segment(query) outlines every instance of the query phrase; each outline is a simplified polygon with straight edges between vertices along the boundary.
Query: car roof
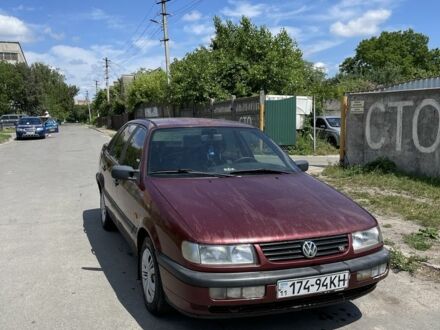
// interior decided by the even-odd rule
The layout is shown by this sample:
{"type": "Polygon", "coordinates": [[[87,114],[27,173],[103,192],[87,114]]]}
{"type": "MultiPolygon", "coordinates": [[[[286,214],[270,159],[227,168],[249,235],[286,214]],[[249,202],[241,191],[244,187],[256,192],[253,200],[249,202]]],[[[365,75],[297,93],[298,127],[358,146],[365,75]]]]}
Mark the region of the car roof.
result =
{"type": "Polygon", "coordinates": [[[21,117],[21,119],[41,119],[39,117],[35,116],[24,116],[26,117],[21,117]]]}
{"type": "Polygon", "coordinates": [[[168,127],[220,127],[238,127],[255,128],[255,127],[235,121],[231,121],[220,119],[198,118],[191,118],[174,117],[170,118],[160,118],[142,119],[138,119],[131,122],[135,123],[139,123],[148,124],[150,121],[154,126],[163,128],[168,127]]]}
{"type": "Polygon", "coordinates": [[[326,116],[318,116],[315,118],[341,118],[341,116],[333,115],[330,115],[326,116]]]}

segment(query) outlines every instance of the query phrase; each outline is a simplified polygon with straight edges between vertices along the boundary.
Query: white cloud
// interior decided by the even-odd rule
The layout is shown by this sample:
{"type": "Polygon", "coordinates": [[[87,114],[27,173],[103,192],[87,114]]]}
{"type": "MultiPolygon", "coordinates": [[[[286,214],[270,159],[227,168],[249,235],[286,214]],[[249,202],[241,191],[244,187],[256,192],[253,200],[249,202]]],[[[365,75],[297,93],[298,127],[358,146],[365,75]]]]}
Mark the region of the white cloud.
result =
{"type": "Polygon", "coordinates": [[[30,42],[35,40],[35,36],[30,28],[26,23],[19,19],[13,16],[3,15],[0,14],[0,40],[16,41],[25,42],[30,42]]]}
{"type": "Polygon", "coordinates": [[[15,11],[33,11],[36,9],[34,8],[35,7],[27,6],[20,4],[20,5],[12,9],[15,11]]]}
{"type": "Polygon", "coordinates": [[[271,27],[269,28],[270,32],[274,35],[276,35],[280,33],[282,29],[286,30],[286,31],[292,39],[294,39],[297,41],[303,38],[303,31],[301,28],[288,26],[274,26],[276,27],[271,27]]]}
{"type": "Polygon", "coordinates": [[[122,50],[111,45],[94,45],[88,48],[76,47],[60,44],[51,48],[46,52],[35,52],[29,51],[25,53],[29,63],[41,62],[61,71],[69,84],[73,84],[80,88],[82,93],[88,90],[93,96],[94,88],[94,79],[99,80],[102,84],[104,81],[104,63],[103,58],[107,56],[110,60],[110,83],[118,78],[122,74],[135,72],[140,68],[152,69],[160,66],[164,66],[164,58],[161,51],[150,56],[146,57],[143,52],[136,52],[135,55],[129,55],[122,50]]]}
{"type": "Polygon", "coordinates": [[[228,3],[233,7],[226,7],[221,10],[222,14],[229,17],[237,17],[246,16],[250,18],[260,16],[263,12],[265,5],[261,4],[251,4],[250,2],[246,1],[232,0],[228,0],[228,3]]]}
{"type": "Polygon", "coordinates": [[[118,29],[124,29],[125,27],[124,23],[123,22],[119,16],[117,16],[109,14],[103,10],[98,8],[93,8],[92,11],[82,16],[84,17],[84,18],[96,21],[102,21],[106,23],[106,24],[109,28],[118,29]]]}
{"type": "Polygon", "coordinates": [[[292,9],[288,8],[286,8],[286,6],[281,7],[275,6],[271,6],[269,7],[265,10],[268,18],[274,22],[276,24],[277,24],[282,21],[291,19],[298,16],[298,15],[308,11],[312,8],[304,5],[300,7],[292,9]]]}
{"type": "Polygon", "coordinates": [[[341,0],[339,1],[331,2],[334,4],[328,8],[323,6],[323,11],[310,15],[305,17],[310,20],[323,21],[345,21],[357,18],[361,16],[366,12],[370,10],[377,10],[377,8],[390,8],[394,6],[400,0],[367,0],[369,1],[361,0],[341,0]]]}
{"type": "Polygon", "coordinates": [[[303,52],[305,56],[309,56],[316,53],[332,48],[342,43],[342,41],[340,40],[321,40],[311,45],[309,45],[305,47],[303,52]]]}
{"type": "Polygon", "coordinates": [[[141,38],[136,40],[132,42],[136,47],[144,52],[153,47],[158,47],[160,46],[160,42],[157,40],[155,39],[141,38]]]}
{"type": "Polygon", "coordinates": [[[333,34],[344,37],[363,36],[373,35],[379,31],[379,26],[387,20],[391,15],[391,11],[384,9],[380,9],[378,10],[371,10],[366,12],[365,14],[358,18],[353,19],[345,23],[338,21],[332,24],[329,31],[333,34]]]}
{"type": "Polygon", "coordinates": [[[52,38],[59,41],[60,40],[64,39],[65,36],[64,33],[56,33],[49,27],[45,27],[43,30],[44,33],[48,35],[52,38]]]}
{"type": "Polygon", "coordinates": [[[184,31],[198,36],[202,35],[211,34],[214,32],[214,28],[212,25],[204,24],[191,24],[193,25],[188,25],[184,26],[184,31]]]}
{"type": "Polygon", "coordinates": [[[321,62],[317,62],[313,64],[313,67],[318,70],[320,70],[325,73],[328,73],[328,67],[325,63],[321,62]]]}
{"type": "Polygon", "coordinates": [[[202,18],[202,14],[198,11],[196,10],[194,10],[190,12],[185,14],[182,18],[183,22],[184,21],[192,22],[200,20],[202,18]]]}

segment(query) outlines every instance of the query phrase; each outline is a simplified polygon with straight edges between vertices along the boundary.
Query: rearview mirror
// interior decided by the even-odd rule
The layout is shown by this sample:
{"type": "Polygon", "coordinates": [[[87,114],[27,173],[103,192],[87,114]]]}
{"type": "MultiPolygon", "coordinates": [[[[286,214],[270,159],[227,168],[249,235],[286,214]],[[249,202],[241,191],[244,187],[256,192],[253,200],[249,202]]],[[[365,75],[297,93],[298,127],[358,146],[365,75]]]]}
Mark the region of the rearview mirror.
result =
{"type": "Polygon", "coordinates": [[[305,172],[309,169],[309,165],[308,161],[304,160],[297,160],[299,161],[295,161],[296,165],[298,166],[301,171],[305,172]]]}
{"type": "Polygon", "coordinates": [[[130,166],[122,165],[114,165],[111,171],[111,174],[114,179],[123,180],[130,180],[134,181],[137,180],[137,175],[140,171],[134,169],[130,166]]]}

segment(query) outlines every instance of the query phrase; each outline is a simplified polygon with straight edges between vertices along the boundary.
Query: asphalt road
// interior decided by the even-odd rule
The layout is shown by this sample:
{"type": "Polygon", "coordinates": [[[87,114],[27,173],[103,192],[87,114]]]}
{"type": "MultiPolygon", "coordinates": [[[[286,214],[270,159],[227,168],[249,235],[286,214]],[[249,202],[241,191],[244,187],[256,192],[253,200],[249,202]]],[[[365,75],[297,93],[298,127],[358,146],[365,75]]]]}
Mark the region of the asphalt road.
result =
{"type": "Polygon", "coordinates": [[[336,328],[359,329],[438,329],[440,322],[440,285],[432,282],[417,280],[404,273],[392,274],[369,296],[332,307],[274,316],[237,320],[212,321],[191,319],[176,313],[170,314],[167,318],[159,319],[150,316],[144,308],[140,287],[136,275],[136,261],[119,232],[108,233],[101,230],[99,220],[99,199],[94,177],[98,162],[98,155],[101,145],[109,139],[104,134],[82,126],[61,126],[61,132],[45,140],[13,141],[0,146],[0,329],[173,329],[332,329],[336,328]]]}

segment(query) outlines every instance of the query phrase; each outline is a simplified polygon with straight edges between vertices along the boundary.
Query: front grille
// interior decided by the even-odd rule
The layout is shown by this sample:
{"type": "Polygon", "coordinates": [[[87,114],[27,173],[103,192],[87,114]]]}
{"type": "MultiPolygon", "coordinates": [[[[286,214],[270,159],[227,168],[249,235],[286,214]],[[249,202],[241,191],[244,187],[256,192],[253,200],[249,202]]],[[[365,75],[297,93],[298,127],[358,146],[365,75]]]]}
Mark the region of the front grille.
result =
{"type": "Polygon", "coordinates": [[[305,241],[311,241],[315,243],[317,247],[317,252],[316,257],[340,254],[345,252],[348,248],[348,235],[340,235],[338,236],[324,237],[289,241],[265,243],[261,243],[260,246],[266,258],[271,261],[280,261],[300,259],[305,259],[302,250],[302,246],[305,241]]]}

